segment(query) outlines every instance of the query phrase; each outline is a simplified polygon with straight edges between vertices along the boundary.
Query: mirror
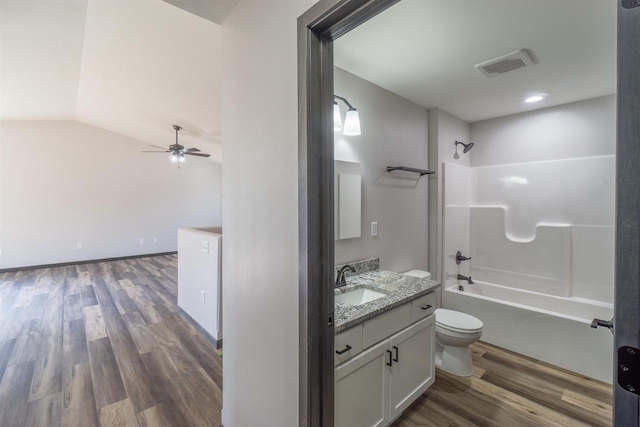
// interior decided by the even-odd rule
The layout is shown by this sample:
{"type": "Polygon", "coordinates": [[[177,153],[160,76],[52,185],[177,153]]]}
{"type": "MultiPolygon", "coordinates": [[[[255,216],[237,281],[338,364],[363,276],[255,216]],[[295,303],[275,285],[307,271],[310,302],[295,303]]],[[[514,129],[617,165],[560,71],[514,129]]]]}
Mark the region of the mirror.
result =
{"type": "Polygon", "coordinates": [[[336,240],[348,239],[361,237],[361,198],[362,188],[361,167],[360,163],[342,161],[336,160],[334,166],[334,175],[335,237],[336,240]]]}

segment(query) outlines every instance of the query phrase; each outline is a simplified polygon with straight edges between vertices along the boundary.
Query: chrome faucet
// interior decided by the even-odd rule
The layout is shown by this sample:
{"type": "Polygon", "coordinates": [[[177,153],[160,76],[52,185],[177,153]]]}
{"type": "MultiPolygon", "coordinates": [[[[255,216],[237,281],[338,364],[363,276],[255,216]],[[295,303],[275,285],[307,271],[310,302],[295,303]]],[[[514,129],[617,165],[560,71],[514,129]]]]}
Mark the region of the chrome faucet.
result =
{"type": "Polygon", "coordinates": [[[471,277],[467,277],[459,274],[457,276],[457,280],[463,280],[468,282],[468,284],[474,284],[471,277]]]}
{"type": "Polygon", "coordinates": [[[337,287],[341,287],[347,285],[346,279],[344,274],[345,274],[346,269],[353,273],[357,272],[356,271],[352,266],[348,265],[344,265],[339,271],[337,277],[335,285],[337,287]]]}

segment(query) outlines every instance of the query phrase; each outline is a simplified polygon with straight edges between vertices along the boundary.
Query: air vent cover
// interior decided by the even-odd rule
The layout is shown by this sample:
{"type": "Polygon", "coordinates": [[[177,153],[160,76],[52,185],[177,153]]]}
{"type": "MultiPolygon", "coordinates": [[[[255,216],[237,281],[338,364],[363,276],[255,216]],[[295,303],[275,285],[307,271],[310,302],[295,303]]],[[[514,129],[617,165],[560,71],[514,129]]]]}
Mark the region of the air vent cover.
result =
{"type": "Polygon", "coordinates": [[[490,78],[504,74],[511,71],[530,66],[535,64],[535,61],[527,49],[521,49],[476,65],[475,68],[484,75],[490,78]]]}

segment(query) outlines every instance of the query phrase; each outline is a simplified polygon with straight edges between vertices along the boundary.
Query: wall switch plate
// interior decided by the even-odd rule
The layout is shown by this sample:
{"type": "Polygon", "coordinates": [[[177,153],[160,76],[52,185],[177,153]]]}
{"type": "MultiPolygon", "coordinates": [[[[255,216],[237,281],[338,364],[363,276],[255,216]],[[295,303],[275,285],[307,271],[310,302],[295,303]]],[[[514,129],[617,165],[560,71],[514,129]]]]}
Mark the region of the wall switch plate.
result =
{"type": "Polygon", "coordinates": [[[201,301],[204,305],[205,303],[205,298],[206,294],[205,291],[201,291],[201,301]]]}
{"type": "Polygon", "coordinates": [[[3,252],[1,248],[0,250],[0,256],[4,255],[3,254],[3,252]]]}
{"type": "Polygon", "coordinates": [[[81,243],[77,243],[77,250],[81,250],[83,248],[83,244],[81,243]]]}
{"type": "Polygon", "coordinates": [[[153,243],[156,244],[158,243],[158,238],[153,238],[153,243]]]}
{"type": "Polygon", "coordinates": [[[206,254],[210,253],[209,252],[209,243],[210,242],[202,240],[204,241],[201,241],[201,251],[206,254]]]}
{"type": "Polygon", "coordinates": [[[372,237],[376,237],[378,234],[378,223],[376,222],[372,222],[371,225],[371,235],[372,237]]]}
{"type": "Polygon", "coordinates": [[[144,239],[140,238],[142,239],[139,239],[139,243],[142,245],[144,244],[144,239]]]}

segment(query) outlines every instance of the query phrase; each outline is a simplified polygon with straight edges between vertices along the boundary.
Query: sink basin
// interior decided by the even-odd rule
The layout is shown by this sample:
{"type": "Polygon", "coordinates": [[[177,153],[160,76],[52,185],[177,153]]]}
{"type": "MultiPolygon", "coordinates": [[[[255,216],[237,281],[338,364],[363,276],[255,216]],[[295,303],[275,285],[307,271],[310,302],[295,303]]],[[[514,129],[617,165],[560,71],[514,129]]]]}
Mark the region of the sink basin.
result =
{"type": "Polygon", "coordinates": [[[335,300],[340,302],[347,303],[354,305],[361,305],[375,300],[384,297],[386,294],[374,291],[369,289],[364,288],[360,288],[345,293],[339,294],[335,296],[335,300]]]}

